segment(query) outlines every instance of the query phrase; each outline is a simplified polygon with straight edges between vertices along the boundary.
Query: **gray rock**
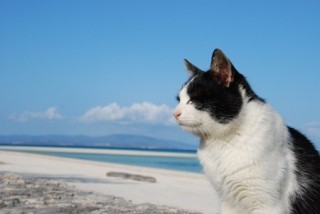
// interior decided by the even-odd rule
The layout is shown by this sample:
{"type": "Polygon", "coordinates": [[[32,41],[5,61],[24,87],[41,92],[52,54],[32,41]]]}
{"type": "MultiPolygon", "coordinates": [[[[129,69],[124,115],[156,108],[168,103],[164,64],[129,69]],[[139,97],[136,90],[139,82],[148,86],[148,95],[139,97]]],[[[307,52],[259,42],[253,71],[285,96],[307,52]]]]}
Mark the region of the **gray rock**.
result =
{"type": "Polygon", "coordinates": [[[111,177],[115,177],[127,179],[138,181],[153,183],[157,182],[156,181],[156,178],[149,176],[145,176],[136,174],[132,174],[120,172],[109,172],[108,171],[107,176],[111,177]]]}
{"type": "Polygon", "coordinates": [[[68,185],[62,181],[56,180],[52,180],[29,177],[13,174],[0,172],[0,213],[3,214],[100,214],[104,213],[111,214],[161,214],[165,213],[172,214],[187,214],[196,213],[172,207],[155,205],[146,203],[142,204],[135,204],[122,198],[109,195],[105,195],[82,191],[74,187],[68,185]]]}

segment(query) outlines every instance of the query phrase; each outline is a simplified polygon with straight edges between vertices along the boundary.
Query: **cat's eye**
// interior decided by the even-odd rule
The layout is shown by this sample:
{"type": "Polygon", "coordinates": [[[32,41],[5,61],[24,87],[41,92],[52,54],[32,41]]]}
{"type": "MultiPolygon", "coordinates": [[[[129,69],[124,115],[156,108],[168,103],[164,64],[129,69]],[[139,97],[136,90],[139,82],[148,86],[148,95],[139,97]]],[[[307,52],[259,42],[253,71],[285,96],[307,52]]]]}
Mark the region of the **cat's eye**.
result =
{"type": "Polygon", "coordinates": [[[180,97],[178,96],[176,96],[176,99],[179,103],[180,101],[180,97]]]}

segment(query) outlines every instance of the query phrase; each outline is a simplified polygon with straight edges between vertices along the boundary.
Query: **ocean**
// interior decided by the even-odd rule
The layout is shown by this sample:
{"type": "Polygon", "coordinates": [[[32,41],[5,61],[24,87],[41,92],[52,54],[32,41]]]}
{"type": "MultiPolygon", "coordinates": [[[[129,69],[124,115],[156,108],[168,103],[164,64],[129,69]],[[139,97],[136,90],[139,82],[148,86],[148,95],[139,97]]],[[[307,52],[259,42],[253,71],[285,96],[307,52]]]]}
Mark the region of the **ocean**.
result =
{"type": "Polygon", "coordinates": [[[148,150],[130,150],[110,149],[76,148],[52,147],[27,147],[14,146],[10,147],[0,147],[1,150],[7,150],[31,153],[45,155],[85,160],[114,163],[154,168],[197,173],[201,173],[201,167],[199,162],[196,156],[195,152],[175,151],[156,151],[156,152],[148,150]]]}

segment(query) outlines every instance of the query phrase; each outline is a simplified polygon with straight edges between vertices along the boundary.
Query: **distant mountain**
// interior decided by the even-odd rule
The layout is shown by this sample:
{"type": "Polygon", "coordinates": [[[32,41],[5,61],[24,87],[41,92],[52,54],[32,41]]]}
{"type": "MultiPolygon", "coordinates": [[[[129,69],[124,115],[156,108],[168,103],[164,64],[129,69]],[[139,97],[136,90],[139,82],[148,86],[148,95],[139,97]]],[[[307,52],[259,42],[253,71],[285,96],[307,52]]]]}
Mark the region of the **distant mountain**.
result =
{"type": "Polygon", "coordinates": [[[170,140],[159,139],[151,137],[139,135],[119,134],[115,134],[106,136],[96,137],[81,135],[72,136],[66,135],[46,135],[42,136],[22,135],[12,135],[0,136],[0,145],[9,145],[32,146],[47,146],[80,147],[110,148],[144,149],[157,150],[196,150],[196,145],[170,140]]]}

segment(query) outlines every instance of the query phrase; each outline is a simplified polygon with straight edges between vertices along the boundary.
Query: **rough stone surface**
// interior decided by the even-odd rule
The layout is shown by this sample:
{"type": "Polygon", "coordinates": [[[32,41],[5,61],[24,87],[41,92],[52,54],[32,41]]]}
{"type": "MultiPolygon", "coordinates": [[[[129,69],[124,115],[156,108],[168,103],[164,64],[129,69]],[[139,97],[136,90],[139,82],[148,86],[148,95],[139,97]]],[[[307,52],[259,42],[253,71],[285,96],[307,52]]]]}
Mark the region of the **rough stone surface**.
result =
{"type": "Polygon", "coordinates": [[[56,180],[50,180],[24,176],[8,173],[0,173],[0,213],[5,214],[66,214],[101,214],[101,213],[116,214],[128,213],[133,214],[160,214],[164,213],[173,214],[189,214],[196,213],[171,207],[154,205],[152,204],[134,204],[131,202],[119,197],[103,195],[90,192],[82,191],[74,187],[68,185],[62,181],[56,180]]]}

